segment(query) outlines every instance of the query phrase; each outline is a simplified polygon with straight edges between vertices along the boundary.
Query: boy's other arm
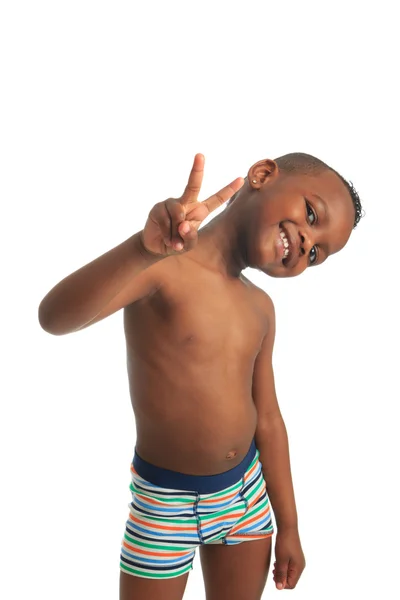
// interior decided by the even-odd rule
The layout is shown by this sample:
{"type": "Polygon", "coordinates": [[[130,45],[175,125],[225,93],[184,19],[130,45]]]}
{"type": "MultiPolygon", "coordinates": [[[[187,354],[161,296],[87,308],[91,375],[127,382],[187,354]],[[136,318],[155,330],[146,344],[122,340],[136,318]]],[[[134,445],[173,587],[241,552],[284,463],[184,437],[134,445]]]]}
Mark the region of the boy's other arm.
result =
{"type": "Polygon", "coordinates": [[[297,528],[297,517],[291,473],[290,464],[287,431],[280,410],[276,395],[272,362],[272,358],[275,335],[275,313],[273,304],[268,295],[264,294],[264,302],[268,320],[268,331],[263,340],[261,349],[256,359],[253,374],[252,393],[257,412],[256,444],[260,454],[260,459],[270,498],[276,519],[278,528],[297,528]]]}
{"type": "Polygon", "coordinates": [[[278,529],[275,544],[275,561],[273,575],[277,589],[294,589],[305,567],[305,560],[301,545],[298,529],[297,514],[291,474],[287,432],[278,404],[276,396],[272,363],[272,357],[275,334],[275,317],[274,308],[271,300],[264,292],[264,300],[269,326],[268,331],[263,340],[261,349],[256,359],[253,376],[253,399],[257,409],[258,418],[255,439],[260,455],[260,459],[268,493],[275,516],[278,529]]]}
{"type": "Polygon", "coordinates": [[[38,314],[40,325],[46,331],[54,335],[63,335],[77,331],[89,326],[109,316],[124,307],[151,293],[159,285],[154,275],[154,269],[147,268],[163,259],[163,256],[155,255],[148,252],[142,244],[141,230],[119,245],[69,275],[52,288],[40,303],[38,314]]]}

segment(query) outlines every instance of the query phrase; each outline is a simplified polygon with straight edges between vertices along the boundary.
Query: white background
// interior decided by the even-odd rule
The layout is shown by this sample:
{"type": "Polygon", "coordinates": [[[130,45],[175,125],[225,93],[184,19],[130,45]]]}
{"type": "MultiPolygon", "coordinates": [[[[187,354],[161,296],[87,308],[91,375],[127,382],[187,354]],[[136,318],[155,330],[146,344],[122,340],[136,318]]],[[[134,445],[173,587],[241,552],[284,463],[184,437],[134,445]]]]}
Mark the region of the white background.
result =
{"type": "MultiPolygon", "coordinates": [[[[292,279],[274,280],[250,268],[244,273],[272,296],[276,306],[277,332],[274,359],[278,396],[288,430],[301,537],[307,565],[295,591],[278,592],[270,574],[263,598],[285,595],[299,599],[398,598],[398,440],[398,284],[399,187],[398,182],[398,40],[394,2],[179,2],[77,1],[59,2],[4,0],[0,8],[1,120],[1,378],[1,564],[0,597],[10,600],[32,597],[56,599],[118,599],[119,554],[130,497],[130,466],[135,444],[134,420],[129,398],[121,312],[79,333],[55,338],[40,329],[36,313],[41,299],[59,280],[141,230],[154,203],[183,193],[195,154],[202,151],[206,158],[202,200],[247,171],[256,161],[299,150],[317,155],[354,183],[367,212],[344,250],[323,265],[292,279]]],[[[184,599],[204,599],[200,563],[197,556],[184,599]]]]}

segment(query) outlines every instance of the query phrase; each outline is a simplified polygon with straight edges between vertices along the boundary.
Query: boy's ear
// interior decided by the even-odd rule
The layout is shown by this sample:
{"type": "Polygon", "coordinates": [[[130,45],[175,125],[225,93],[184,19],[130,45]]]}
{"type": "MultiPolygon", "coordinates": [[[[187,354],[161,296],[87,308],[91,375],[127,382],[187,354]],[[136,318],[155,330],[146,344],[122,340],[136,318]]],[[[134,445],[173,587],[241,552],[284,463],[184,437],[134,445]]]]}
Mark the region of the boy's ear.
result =
{"type": "Polygon", "coordinates": [[[274,160],[270,159],[264,159],[254,164],[248,171],[248,181],[251,187],[255,189],[259,189],[262,185],[269,181],[273,180],[277,176],[279,172],[279,168],[277,164],[274,160]]]}

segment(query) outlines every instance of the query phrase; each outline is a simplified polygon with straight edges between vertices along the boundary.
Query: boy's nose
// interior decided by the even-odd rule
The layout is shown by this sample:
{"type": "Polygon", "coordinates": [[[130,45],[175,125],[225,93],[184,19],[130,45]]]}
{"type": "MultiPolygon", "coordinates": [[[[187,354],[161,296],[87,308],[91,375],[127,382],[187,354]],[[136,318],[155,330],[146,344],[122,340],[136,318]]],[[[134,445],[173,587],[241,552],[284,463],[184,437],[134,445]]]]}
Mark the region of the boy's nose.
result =
{"type": "Polygon", "coordinates": [[[302,231],[304,232],[299,232],[300,238],[300,252],[303,256],[304,255],[309,253],[314,244],[312,238],[311,240],[311,236],[306,233],[308,232],[302,231]]]}

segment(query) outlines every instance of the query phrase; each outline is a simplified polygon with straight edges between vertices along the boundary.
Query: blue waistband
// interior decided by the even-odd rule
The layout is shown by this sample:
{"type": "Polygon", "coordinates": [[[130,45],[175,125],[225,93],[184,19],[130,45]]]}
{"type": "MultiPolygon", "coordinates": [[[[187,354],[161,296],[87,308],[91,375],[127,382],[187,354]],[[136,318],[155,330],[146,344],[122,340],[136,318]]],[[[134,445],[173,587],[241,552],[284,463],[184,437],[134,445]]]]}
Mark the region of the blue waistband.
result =
{"type": "Polygon", "coordinates": [[[246,455],[240,463],[231,469],[219,474],[202,476],[186,474],[162,468],[151,464],[143,459],[137,454],[136,449],[132,463],[138,475],[149,482],[161,487],[176,490],[194,491],[200,493],[215,493],[227,488],[238,482],[243,476],[252,462],[256,454],[256,447],[254,438],[246,455]]]}

